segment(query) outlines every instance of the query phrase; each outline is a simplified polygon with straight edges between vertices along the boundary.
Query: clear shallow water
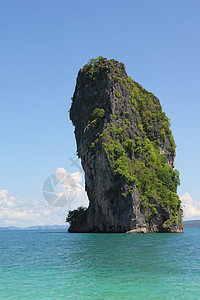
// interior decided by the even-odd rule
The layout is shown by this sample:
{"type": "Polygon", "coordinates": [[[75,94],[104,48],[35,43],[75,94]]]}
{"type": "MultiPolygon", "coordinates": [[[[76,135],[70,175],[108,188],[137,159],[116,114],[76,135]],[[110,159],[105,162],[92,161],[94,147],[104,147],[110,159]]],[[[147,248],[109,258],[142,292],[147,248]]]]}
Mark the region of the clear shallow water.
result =
{"type": "Polygon", "coordinates": [[[200,229],[185,229],[184,234],[73,234],[43,231],[0,231],[0,299],[200,299],[200,229]]]}

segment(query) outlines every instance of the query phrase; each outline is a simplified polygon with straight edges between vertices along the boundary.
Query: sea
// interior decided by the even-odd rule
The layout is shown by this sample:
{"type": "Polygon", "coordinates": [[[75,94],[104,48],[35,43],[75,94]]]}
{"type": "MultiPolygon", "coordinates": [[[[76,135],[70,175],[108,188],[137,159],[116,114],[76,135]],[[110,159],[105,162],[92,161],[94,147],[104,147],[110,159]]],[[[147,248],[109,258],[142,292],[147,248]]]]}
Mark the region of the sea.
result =
{"type": "Polygon", "coordinates": [[[93,299],[200,299],[200,229],[185,228],[184,233],[119,234],[77,234],[71,234],[60,230],[12,231],[4,230],[0,231],[0,300],[7,299],[93,299]]]}

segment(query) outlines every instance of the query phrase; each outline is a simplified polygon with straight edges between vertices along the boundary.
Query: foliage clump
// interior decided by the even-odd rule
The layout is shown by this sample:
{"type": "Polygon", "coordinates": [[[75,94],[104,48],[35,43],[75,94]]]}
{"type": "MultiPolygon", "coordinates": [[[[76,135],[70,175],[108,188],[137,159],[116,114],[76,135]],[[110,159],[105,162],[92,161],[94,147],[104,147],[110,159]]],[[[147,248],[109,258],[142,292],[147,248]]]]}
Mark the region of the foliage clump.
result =
{"type": "Polygon", "coordinates": [[[92,111],[91,118],[90,122],[89,120],[88,127],[92,126],[91,127],[93,128],[99,123],[104,116],[105,115],[105,111],[104,109],[96,108],[92,111]]]}
{"type": "Polygon", "coordinates": [[[75,224],[77,225],[81,224],[81,220],[82,221],[84,217],[84,213],[86,209],[86,208],[83,207],[79,207],[76,209],[68,212],[68,216],[66,218],[66,223],[67,221],[70,225],[70,226],[75,224]]]}
{"type": "Polygon", "coordinates": [[[96,108],[92,111],[92,115],[91,113],[93,119],[99,119],[103,118],[105,114],[105,110],[104,109],[96,108]]]}
{"type": "Polygon", "coordinates": [[[83,68],[83,69],[89,77],[91,80],[91,85],[94,86],[95,84],[96,76],[98,71],[100,70],[106,73],[110,72],[109,71],[109,66],[104,63],[108,60],[102,56],[97,57],[99,58],[94,59],[90,59],[90,60],[83,68]]]}

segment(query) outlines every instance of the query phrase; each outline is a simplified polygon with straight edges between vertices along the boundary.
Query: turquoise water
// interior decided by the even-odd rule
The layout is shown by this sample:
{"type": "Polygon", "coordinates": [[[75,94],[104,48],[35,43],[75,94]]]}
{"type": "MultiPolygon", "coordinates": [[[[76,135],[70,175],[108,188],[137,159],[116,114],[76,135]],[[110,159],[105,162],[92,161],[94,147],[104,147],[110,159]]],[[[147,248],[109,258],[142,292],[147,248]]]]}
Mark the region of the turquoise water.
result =
{"type": "Polygon", "coordinates": [[[185,229],[184,234],[81,234],[73,234],[44,231],[0,231],[0,299],[200,299],[200,229],[185,229]]]}

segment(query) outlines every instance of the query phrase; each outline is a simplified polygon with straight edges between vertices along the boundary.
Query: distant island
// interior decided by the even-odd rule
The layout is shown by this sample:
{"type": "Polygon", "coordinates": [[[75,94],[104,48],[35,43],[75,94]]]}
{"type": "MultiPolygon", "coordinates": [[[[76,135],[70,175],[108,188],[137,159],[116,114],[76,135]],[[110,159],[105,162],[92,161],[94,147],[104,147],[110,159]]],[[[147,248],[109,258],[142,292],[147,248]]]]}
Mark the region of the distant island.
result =
{"type": "Polygon", "coordinates": [[[31,226],[22,228],[22,227],[9,226],[7,227],[0,227],[0,230],[67,230],[69,226],[65,225],[41,225],[43,226],[37,225],[39,226],[31,226]]]}
{"type": "MultiPolygon", "coordinates": [[[[69,226],[65,225],[41,225],[43,226],[37,225],[39,226],[31,226],[22,228],[22,227],[9,226],[7,227],[0,227],[0,230],[68,230],[69,226]]],[[[183,221],[184,228],[200,228],[200,220],[189,220],[187,221],[183,221]]]]}
{"type": "Polygon", "coordinates": [[[189,221],[184,221],[183,223],[185,228],[200,228],[200,220],[187,220],[189,221]]]}
{"type": "Polygon", "coordinates": [[[164,232],[182,232],[183,227],[181,202],[177,194],[177,187],[180,183],[178,171],[174,169],[175,150],[176,146],[172,133],[169,120],[163,111],[159,100],[156,96],[146,90],[142,86],[127,75],[124,64],[113,59],[109,60],[103,57],[99,57],[96,59],[92,59],[79,71],[70,111],[70,118],[75,128],[75,134],[77,146],[77,153],[81,160],[85,175],[85,186],[90,203],[88,209],[80,208],[69,213],[67,220],[70,224],[69,232],[120,232],[133,233],[164,232]]]}

